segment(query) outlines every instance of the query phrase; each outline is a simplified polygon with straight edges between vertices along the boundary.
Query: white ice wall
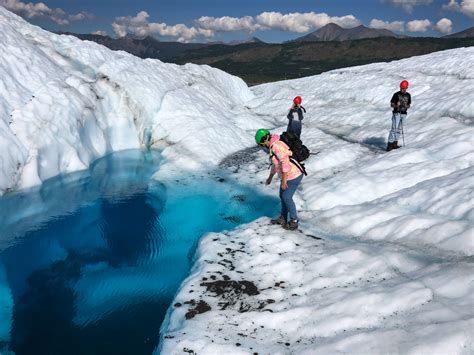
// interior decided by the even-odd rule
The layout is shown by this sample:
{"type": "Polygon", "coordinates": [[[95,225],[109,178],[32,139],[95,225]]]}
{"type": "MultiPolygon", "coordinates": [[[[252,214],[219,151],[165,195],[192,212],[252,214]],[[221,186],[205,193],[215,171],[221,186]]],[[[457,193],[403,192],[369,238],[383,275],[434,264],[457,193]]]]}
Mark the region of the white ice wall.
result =
{"type": "Polygon", "coordinates": [[[0,6],[0,78],[0,152],[0,195],[11,189],[32,186],[58,174],[86,168],[94,159],[113,151],[140,147],[143,143],[143,133],[146,128],[152,133],[151,143],[161,142],[161,147],[169,147],[163,155],[173,157],[180,151],[180,167],[192,167],[204,163],[215,163],[231,152],[250,144],[252,140],[243,130],[260,126],[242,104],[253,96],[242,80],[207,66],[165,64],[157,60],[143,60],[124,52],[115,52],[91,42],[83,41],[71,36],[58,36],[31,25],[0,6]],[[225,137],[225,143],[210,147],[203,138],[210,136],[221,143],[225,137]]]}

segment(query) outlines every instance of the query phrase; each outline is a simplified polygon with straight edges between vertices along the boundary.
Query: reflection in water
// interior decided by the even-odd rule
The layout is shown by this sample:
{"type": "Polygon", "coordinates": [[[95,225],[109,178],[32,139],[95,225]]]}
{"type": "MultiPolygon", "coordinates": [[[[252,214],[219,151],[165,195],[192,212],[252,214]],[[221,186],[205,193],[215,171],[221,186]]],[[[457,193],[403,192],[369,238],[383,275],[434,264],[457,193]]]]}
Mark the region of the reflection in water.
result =
{"type": "Polygon", "coordinates": [[[18,354],[95,354],[99,353],[128,354],[150,354],[158,343],[160,325],[179,285],[189,271],[190,260],[198,239],[206,232],[228,229],[261,216],[274,213],[278,203],[274,200],[212,174],[184,177],[159,183],[149,178],[159,167],[159,152],[126,151],[113,154],[96,162],[89,170],[49,180],[42,187],[0,198],[0,335],[0,351],[9,349],[18,354]]]}
{"type": "Polygon", "coordinates": [[[155,225],[157,224],[158,214],[153,207],[147,204],[146,198],[146,194],[140,193],[125,200],[109,202],[106,198],[101,200],[102,232],[109,248],[114,266],[135,265],[141,254],[145,253],[150,239],[155,236],[155,225]]]}

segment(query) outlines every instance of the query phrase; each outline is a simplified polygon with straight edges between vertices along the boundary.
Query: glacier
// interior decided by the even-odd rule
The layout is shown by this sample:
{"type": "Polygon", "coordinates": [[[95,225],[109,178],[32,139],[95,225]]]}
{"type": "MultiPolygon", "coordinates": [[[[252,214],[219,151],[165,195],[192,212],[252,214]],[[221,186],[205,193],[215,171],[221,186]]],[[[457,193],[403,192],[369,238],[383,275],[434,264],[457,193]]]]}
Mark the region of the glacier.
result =
{"type": "MultiPolygon", "coordinates": [[[[160,181],[185,171],[206,171],[226,160],[225,167],[238,180],[265,194],[277,194],[278,186],[264,187],[268,157],[262,150],[248,155],[248,159],[238,159],[236,154],[252,147],[254,130],[265,127],[279,133],[286,128],[286,115],[294,95],[302,95],[307,114],[303,124],[302,140],[317,155],[309,158],[306,167],[309,173],[295,196],[301,219],[301,231],[288,232],[269,224],[268,217],[261,218],[232,230],[204,235],[198,247],[191,273],[181,285],[164,323],[159,353],[299,354],[348,352],[393,353],[442,353],[465,354],[474,352],[473,188],[474,182],[474,48],[460,48],[402,60],[335,70],[316,76],[261,85],[249,89],[242,80],[207,66],[166,64],[156,60],[143,60],[123,52],[114,52],[91,42],[83,42],[71,36],[53,34],[31,25],[0,6],[0,118],[0,194],[35,186],[54,176],[84,169],[98,158],[115,151],[148,146],[162,149],[163,162],[153,178],[160,181]],[[383,150],[390,126],[390,98],[401,80],[409,79],[413,103],[404,125],[405,147],[387,154],[383,150]],[[209,304],[209,310],[188,319],[194,301],[209,304]],[[218,294],[210,276],[226,287],[218,294]],[[244,292],[242,285],[255,285],[255,292],[244,292]]],[[[0,319],[8,319],[12,303],[6,278],[0,278],[4,309],[0,319]]],[[[0,339],[8,339],[8,329],[0,329],[0,339]]]]}

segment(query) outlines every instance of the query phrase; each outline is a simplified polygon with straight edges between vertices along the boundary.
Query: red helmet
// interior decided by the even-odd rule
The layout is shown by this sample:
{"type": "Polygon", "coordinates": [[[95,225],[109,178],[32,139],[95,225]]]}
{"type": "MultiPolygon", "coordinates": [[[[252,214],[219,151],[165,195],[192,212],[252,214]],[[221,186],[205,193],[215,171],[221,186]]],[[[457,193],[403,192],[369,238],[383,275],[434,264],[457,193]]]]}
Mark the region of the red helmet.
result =
{"type": "Polygon", "coordinates": [[[298,104],[299,106],[302,102],[302,98],[300,96],[296,96],[293,100],[294,104],[298,104]]]}
{"type": "Polygon", "coordinates": [[[407,89],[409,85],[408,81],[407,80],[403,80],[400,84],[400,89],[407,89]]]}

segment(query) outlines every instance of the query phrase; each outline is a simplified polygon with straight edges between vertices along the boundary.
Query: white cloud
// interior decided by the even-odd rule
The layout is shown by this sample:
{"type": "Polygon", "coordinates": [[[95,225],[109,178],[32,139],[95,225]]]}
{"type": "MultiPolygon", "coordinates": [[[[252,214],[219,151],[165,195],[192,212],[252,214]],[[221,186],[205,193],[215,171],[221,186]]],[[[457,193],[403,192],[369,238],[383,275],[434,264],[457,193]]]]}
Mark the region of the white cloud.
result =
{"type": "Polygon", "coordinates": [[[98,30],[91,33],[91,34],[95,35],[106,36],[108,35],[106,31],[98,30]]]}
{"type": "Polygon", "coordinates": [[[460,12],[471,18],[474,18],[474,0],[462,0],[460,4],[455,0],[450,0],[448,4],[444,5],[443,4],[443,9],[447,10],[460,12]]]}
{"type": "Polygon", "coordinates": [[[412,13],[414,7],[422,5],[427,5],[431,4],[434,0],[384,0],[384,2],[397,7],[400,7],[409,13],[412,13]]]}
{"type": "Polygon", "coordinates": [[[348,15],[341,17],[332,17],[324,13],[316,13],[312,12],[306,13],[296,13],[282,14],[278,12],[264,12],[256,17],[256,22],[260,27],[262,29],[269,29],[303,33],[320,28],[329,23],[335,23],[345,28],[351,28],[359,25],[362,23],[352,15],[348,15]]]}
{"type": "Polygon", "coordinates": [[[332,17],[324,13],[316,13],[312,12],[306,13],[295,13],[283,14],[279,12],[264,12],[255,17],[247,16],[239,18],[225,16],[220,18],[208,17],[207,16],[199,18],[196,22],[200,28],[207,29],[217,32],[231,32],[238,31],[253,32],[259,30],[277,30],[302,33],[317,29],[329,23],[336,23],[342,27],[349,28],[357,26],[362,23],[352,15],[340,17],[332,17]]]}
{"type": "Polygon", "coordinates": [[[122,37],[126,36],[127,32],[126,26],[125,25],[121,25],[115,22],[112,25],[114,32],[118,37],[122,37]]]}
{"type": "Polygon", "coordinates": [[[71,15],[67,18],[71,21],[79,21],[92,20],[96,17],[93,14],[83,11],[75,15],[71,15]]]}
{"type": "Polygon", "coordinates": [[[443,9],[453,11],[460,11],[460,6],[457,2],[456,0],[450,0],[448,4],[443,5],[443,9]]]}
{"type": "Polygon", "coordinates": [[[377,19],[372,19],[370,23],[369,27],[376,29],[386,29],[391,31],[404,32],[405,30],[405,24],[403,21],[399,21],[389,22],[377,19]]]}
{"type": "Polygon", "coordinates": [[[426,19],[424,20],[414,20],[407,23],[407,28],[409,32],[426,32],[432,25],[431,21],[430,21],[426,19]]]}
{"type": "Polygon", "coordinates": [[[153,35],[167,36],[176,38],[180,42],[189,42],[199,36],[203,36],[208,38],[213,36],[214,32],[211,30],[192,27],[188,27],[183,24],[179,24],[172,26],[170,26],[165,23],[148,23],[149,14],[145,11],[141,11],[134,17],[130,16],[124,17],[119,17],[114,20],[112,26],[117,36],[122,37],[129,33],[142,36],[153,35]]]}
{"type": "Polygon", "coordinates": [[[253,17],[249,16],[238,18],[226,16],[218,18],[204,16],[195,21],[200,28],[211,30],[213,31],[228,32],[241,31],[252,32],[258,29],[258,28],[253,17]]]}
{"type": "Polygon", "coordinates": [[[35,3],[26,3],[16,0],[0,0],[0,5],[13,12],[21,16],[29,19],[36,18],[46,18],[60,25],[69,25],[71,21],[76,21],[89,20],[95,17],[91,13],[84,12],[74,15],[67,15],[63,9],[59,8],[50,8],[45,4],[41,2],[35,3]]]}
{"type": "Polygon", "coordinates": [[[61,25],[65,25],[70,24],[66,17],[66,13],[62,9],[58,8],[52,9],[48,7],[48,6],[41,2],[35,4],[31,3],[24,3],[20,1],[16,0],[0,0],[0,5],[4,6],[7,9],[23,17],[30,18],[47,18],[56,23],[61,25]]]}
{"type": "Polygon", "coordinates": [[[201,17],[195,21],[196,27],[188,27],[183,24],[171,26],[164,23],[148,23],[149,16],[147,12],[142,11],[135,16],[119,17],[115,19],[112,26],[115,32],[119,37],[124,36],[128,33],[139,35],[145,35],[156,34],[163,36],[178,37],[178,41],[189,42],[199,36],[203,36],[207,38],[214,36],[216,32],[235,32],[240,31],[249,32],[254,32],[258,30],[278,30],[294,32],[307,32],[321,27],[332,22],[346,28],[358,26],[362,23],[352,15],[340,17],[331,17],[324,13],[298,13],[282,14],[278,12],[265,12],[255,17],[247,16],[239,18],[226,16],[218,18],[206,16],[201,17]]]}
{"type": "Polygon", "coordinates": [[[443,18],[436,23],[435,28],[437,30],[441,33],[445,35],[450,34],[452,31],[452,22],[450,19],[444,18],[443,18]]]}

